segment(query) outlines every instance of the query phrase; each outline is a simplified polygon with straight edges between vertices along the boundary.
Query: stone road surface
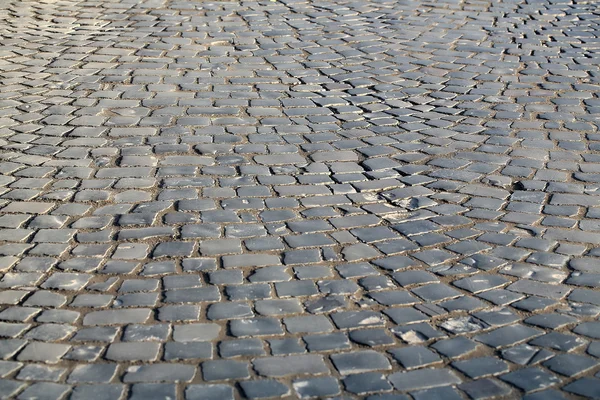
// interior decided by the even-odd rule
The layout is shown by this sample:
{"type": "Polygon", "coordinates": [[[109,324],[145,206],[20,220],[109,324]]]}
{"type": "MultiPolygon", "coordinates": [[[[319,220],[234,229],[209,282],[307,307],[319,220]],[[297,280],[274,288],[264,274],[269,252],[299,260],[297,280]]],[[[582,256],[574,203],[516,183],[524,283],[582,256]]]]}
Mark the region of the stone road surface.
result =
{"type": "Polygon", "coordinates": [[[23,399],[163,399],[318,398],[392,400],[519,398],[545,400],[600,397],[600,52],[600,4],[594,0],[321,0],[203,2],[191,0],[5,0],[0,6],[0,397],[23,399]]]}

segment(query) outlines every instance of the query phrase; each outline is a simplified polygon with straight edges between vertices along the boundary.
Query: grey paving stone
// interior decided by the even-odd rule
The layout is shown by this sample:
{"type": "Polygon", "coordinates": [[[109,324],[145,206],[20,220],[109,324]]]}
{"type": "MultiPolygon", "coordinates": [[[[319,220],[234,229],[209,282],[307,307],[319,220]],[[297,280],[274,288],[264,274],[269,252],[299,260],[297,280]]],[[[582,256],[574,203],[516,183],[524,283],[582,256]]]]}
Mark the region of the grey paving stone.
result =
{"type": "MultiPolygon", "coordinates": [[[[27,381],[49,381],[56,382],[60,381],[62,376],[66,374],[67,370],[64,368],[57,368],[49,367],[41,365],[30,364],[25,366],[21,369],[16,377],[17,379],[27,381]]],[[[17,367],[11,371],[7,371],[6,375],[10,374],[10,372],[13,372],[19,368],[17,367]]],[[[19,362],[19,367],[22,366],[19,362]]]]}
{"type": "Polygon", "coordinates": [[[435,350],[447,357],[452,358],[470,353],[477,349],[477,343],[467,338],[459,336],[445,340],[441,340],[436,342],[432,346],[435,350]]]}
{"type": "Polygon", "coordinates": [[[591,398],[597,397],[600,390],[600,385],[599,387],[600,380],[592,378],[587,377],[583,377],[567,385],[563,389],[564,391],[586,397],[591,398]]]}
{"type": "Polygon", "coordinates": [[[173,339],[178,342],[195,342],[212,341],[218,337],[221,329],[219,325],[212,323],[195,323],[193,324],[177,325],[173,327],[173,339]]]}
{"type": "Polygon", "coordinates": [[[71,394],[71,399],[84,399],[92,397],[104,400],[115,399],[119,399],[123,394],[125,390],[124,385],[114,384],[93,384],[87,385],[79,385],[75,386],[71,394]]]}
{"type": "Polygon", "coordinates": [[[295,391],[300,398],[311,398],[329,396],[334,396],[340,393],[340,388],[336,379],[332,377],[317,377],[313,378],[295,380],[292,384],[295,391]]]}
{"type": "Polygon", "coordinates": [[[564,351],[569,351],[587,344],[587,339],[573,335],[561,333],[562,332],[550,332],[545,334],[530,341],[529,344],[536,346],[541,346],[546,347],[557,350],[564,351]]]}
{"type": "Polygon", "coordinates": [[[19,354],[17,358],[20,361],[34,361],[52,364],[58,363],[63,356],[70,348],[70,346],[65,344],[61,344],[37,342],[29,342],[19,354]]]}
{"type": "Polygon", "coordinates": [[[469,377],[475,379],[492,375],[497,375],[503,373],[508,372],[509,368],[508,364],[501,360],[494,357],[480,357],[462,361],[454,361],[451,365],[469,377]]]}
{"type": "Polygon", "coordinates": [[[384,370],[391,369],[391,366],[387,358],[380,353],[373,351],[367,350],[365,351],[361,351],[349,353],[333,354],[331,358],[337,370],[343,375],[366,372],[377,370],[384,370]]]}
{"type": "Polygon", "coordinates": [[[207,312],[207,317],[211,320],[216,320],[238,318],[243,318],[255,316],[252,310],[248,304],[239,302],[224,302],[222,303],[215,303],[210,305],[207,312]]]}
{"type": "Polygon", "coordinates": [[[132,324],[126,326],[123,333],[122,340],[130,342],[133,341],[160,341],[158,342],[166,341],[171,331],[171,327],[167,324],[154,324],[150,325],[132,324]]]}
{"type": "Polygon", "coordinates": [[[404,372],[398,372],[388,376],[389,381],[393,384],[396,389],[402,391],[409,391],[425,389],[461,383],[461,379],[450,370],[443,368],[437,369],[427,369],[404,372]]]}
{"type": "Polygon", "coordinates": [[[324,316],[312,316],[285,317],[283,320],[287,330],[292,333],[310,333],[329,332],[334,329],[333,324],[324,316]]]}
{"type": "Polygon", "coordinates": [[[253,399],[270,398],[280,398],[288,394],[290,390],[287,386],[275,380],[259,380],[255,381],[249,381],[241,382],[240,384],[246,397],[253,399]]]}
{"type": "Polygon", "coordinates": [[[410,346],[410,347],[391,349],[387,351],[406,369],[413,369],[440,363],[442,360],[437,354],[423,346],[410,346]]]}
{"type": "Polygon", "coordinates": [[[315,374],[327,372],[329,370],[324,363],[322,356],[318,355],[290,355],[292,356],[259,358],[253,360],[254,369],[261,375],[269,377],[279,377],[300,374],[315,374]]]}
{"type": "Polygon", "coordinates": [[[265,355],[265,351],[261,340],[251,338],[253,339],[242,339],[222,341],[219,344],[219,353],[221,356],[226,358],[242,356],[258,356],[265,355]]]}
{"type": "Polygon", "coordinates": [[[524,344],[503,350],[501,353],[503,358],[516,364],[523,365],[534,365],[553,357],[555,354],[545,349],[541,349],[524,344]]]}
{"type": "Polygon", "coordinates": [[[19,392],[27,385],[25,382],[20,382],[12,380],[6,379],[0,379],[0,388],[5,398],[9,398],[16,395],[19,392]]]}
{"type": "Polygon", "coordinates": [[[573,376],[581,373],[595,367],[597,364],[596,360],[582,355],[572,354],[560,354],[543,363],[543,365],[553,371],[565,376],[573,376]]]}
{"type": "Polygon", "coordinates": [[[152,382],[188,382],[192,380],[196,372],[196,368],[190,365],[176,364],[149,364],[151,365],[133,366],[128,368],[123,378],[123,383],[152,382]]]}
{"type": "Polygon", "coordinates": [[[494,379],[485,378],[462,383],[457,387],[466,393],[467,393],[470,398],[478,400],[492,398],[499,396],[505,396],[511,394],[511,389],[506,385],[494,379]]]}
{"type": "Polygon", "coordinates": [[[390,345],[395,343],[394,339],[388,335],[384,329],[366,329],[362,330],[354,330],[349,332],[349,336],[352,341],[356,343],[373,347],[377,346],[386,345],[390,345]]]}
{"type": "Polygon", "coordinates": [[[252,336],[258,336],[279,335],[283,334],[283,328],[278,319],[263,317],[235,320],[230,321],[229,326],[232,335],[237,337],[252,336]]]}
{"type": "Polygon", "coordinates": [[[146,322],[150,316],[152,310],[141,308],[139,309],[115,310],[107,310],[97,311],[89,313],[84,317],[83,322],[84,325],[107,325],[118,324],[141,323],[146,322]]]}
{"type": "Polygon", "coordinates": [[[204,380],[208,381],[236,379],[241,379],[249,377],[248,362],[229,360],[213,360],[211,361],[206,361],[202,363],[202,372],[204,380]]]}
{"type": "Polygon", "coordinates": [[[346,328],[354,328],[372,326],[382,326],[384,322],[382,315],[376,312],[370,311],[345,311],[341,312],[338,312],[331,314],[333,321],[337,327],[341,329],[346,328]]]}
{"type": "Polygon", "coordinates": [[[175,360],[200,359],[211,359],[213,354],[212,344],[207,342],[170,342],[165,344],[163,357],[166,361],[175,360]]]}
{"type": "Polygon", "coordinates": [[[47,382],[36,382],[31,385],[21,392],[17,398],[22,399],[59,399],[67,394],[71,389],[71,387],[67,385],[47,382]]]}
{"type": "Polygon", "coordinates": [[[489,333],[476,336],[474,339],[495,348],[516,344],[540,335],[544,332],[542,331],[517,324],[499,328],[489,333]]]}
{"type": "Polygon", "coordinates": [[[600,336],[598,333],[597,329],[599,325],[597,322],[585,322],[580,324],[573,329],[573,332],[576,333],[589,337],[596,339],[600,336]]]}
{"type": "Polygon", "coordinates": [[[176,384],[152,383],[136,383],[131,386],[131,393],[129,397],[130,399],[134,399],[153,398],[153,397],[160,398],[171,398],[176,396],[176,384]]]}
{"type": "Polygon", "coordinates": [[[366,373],[349,375],[343,380],[345,389],[351,393],[362,394],[375,392],[392,390],[392,385],[386,380],[384,375],[376,372],[368,372],[366,373]]]}
{"type": "Polygon", "coordinates": [[[305,335],[302,339],[306,344],[309,351],[317,351],[334,350],[349,349],[351,345],[346,334],[342,332],[334,332],[336,333],[321,334],[305,335]]]}
{"type": "Polygon", "coordinates": [[[528,392],[548,388],[561,382],[560,378],[539,368],[533,367],[529,368],[523,369],[500,376],[501,379],[514,385],[526,392],[528,392]]]}
{"type": "Polygon", "coordinates": [[[160,343],[144,342],[129,342],[127,343],[114,343],[109,346],[105,356],[107,359],[117,361],[153,361],[157,359],[160,348],[160,343]]]}
{"type": "Polygon", "coordinates": [[[185,396],[186,400],[205,400],[234,399],[234,391],[232,387],[228,385],[224,384],[194,384],[187,387],[185,391],[185,396]]]}
{"type": "Polygon", "coordinates": [[[115,375],[117,371],[117,365],[113,364],[99,364],[95,365],[79,365],[75,367],[69,376],[67,381],[70,383],[79,383],[83,382],[88,383],[109,383],[115,375]]]}
{"type": "Polygon", "coordinates": [[[442,387],[413,392],[411,394],[416,400],[423,399],[447,399],[451,400],[453,399],[457,400],[462,398],[457,390],[451,387],[447,386],[446,387],[442,387]]]}
{"type": "Polygon", "coordinates": [[[292,354],[305,353],[306,350],[303,344],[301,344],[299,340],[294,338],[287,339],[270,339],[268,340],[272,355],[287,355],[292,354]]]}

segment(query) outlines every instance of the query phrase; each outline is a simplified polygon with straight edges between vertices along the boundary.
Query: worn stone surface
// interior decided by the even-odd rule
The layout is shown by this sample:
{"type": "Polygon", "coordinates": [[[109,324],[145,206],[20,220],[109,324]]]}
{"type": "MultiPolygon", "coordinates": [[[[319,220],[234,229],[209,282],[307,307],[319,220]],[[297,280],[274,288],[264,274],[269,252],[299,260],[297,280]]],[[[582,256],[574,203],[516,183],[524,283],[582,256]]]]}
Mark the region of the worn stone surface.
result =
{"type": "Polygon", "coordinates": [[[576,398],[599,397],[600,317],[600,7],[592,0],[467,0],[363,1],[265,0],[257,1],[124,0],[6,0],[0,7],[0,398],[164,398],[183,399],[296,398],[393,399],[576,398]]]}

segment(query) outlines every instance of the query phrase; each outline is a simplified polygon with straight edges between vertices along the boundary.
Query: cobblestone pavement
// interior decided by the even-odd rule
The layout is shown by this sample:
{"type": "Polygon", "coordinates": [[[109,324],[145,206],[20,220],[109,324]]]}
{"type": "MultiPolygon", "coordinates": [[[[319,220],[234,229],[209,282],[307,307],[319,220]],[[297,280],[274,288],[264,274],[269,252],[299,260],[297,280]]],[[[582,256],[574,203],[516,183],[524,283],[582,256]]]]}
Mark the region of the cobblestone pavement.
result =
{"type": "Polygon", "coordinates": [[[0,241],[0,397],[24,399],[146,399],[321,398],[389,400],[520,398],[545,400],[600,397],[600,151],[600,5],[594,0],[417,1],[413,0],[208,2],[187,0],[15,1],[0,4],[0,241]]]}

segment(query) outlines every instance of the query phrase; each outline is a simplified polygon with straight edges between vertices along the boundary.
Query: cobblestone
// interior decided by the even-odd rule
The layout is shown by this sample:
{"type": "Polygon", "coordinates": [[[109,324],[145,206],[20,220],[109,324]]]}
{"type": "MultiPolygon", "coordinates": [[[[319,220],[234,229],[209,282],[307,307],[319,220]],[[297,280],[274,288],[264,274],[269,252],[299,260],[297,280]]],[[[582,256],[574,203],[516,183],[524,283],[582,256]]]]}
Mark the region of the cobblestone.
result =
{"type": "Polygon", "coordinates": [[[0,296],[0,397],[24,399],[126,399],[343,398],[390,399],[599,398],[599,309],[600,178],[598,5],[589,1],[507,1],[444,0],[439,2],[274,0],[266,2],[156,0],[93,2],[22,0],[0,4],[0,296]]]}

